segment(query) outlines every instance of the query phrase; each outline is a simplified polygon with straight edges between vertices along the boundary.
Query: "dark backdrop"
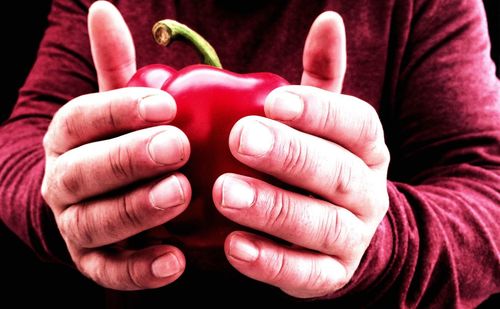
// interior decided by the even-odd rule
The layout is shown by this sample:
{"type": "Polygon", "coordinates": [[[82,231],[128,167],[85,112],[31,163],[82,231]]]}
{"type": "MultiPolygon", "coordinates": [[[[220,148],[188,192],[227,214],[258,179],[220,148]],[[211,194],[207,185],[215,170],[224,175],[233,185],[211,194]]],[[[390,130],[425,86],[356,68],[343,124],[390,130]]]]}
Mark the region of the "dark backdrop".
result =
{"type": "MultiPolygon", "coordinates": [[[[72,269],[61,266],[42,263],[34,255],[17,237],[8,231],[0,220],[0,285],[10,287],[1,292],[0,303],[9,303],[14,300],[17,308],[24,304],[31,304],[34,300],[38,307],[46,305],[60,307],[65,306],[74,307],[66,301],[70,299],[77,302],[77,307],[101,307],[104,298],[99,288],[72,269]],[[19,293],[26,296],[18,298],[19,293]],[[59,299],[60,294],[65,297],[59,299]]],[[[46,18],[51,2],[47,0],[36,0],[34,1],[10,1],[9,9],[2,9],[0,21],[0,37],[1,41],[0,56],[2,63],[3,84],[0,94],[0,122],[7,118],[17,97],[17,91],[24,81],[35,58],[38,45],[47,24],[46,18]],[[6,20],[17,20],[12,24],[6,20]]],[[[497,62],[497,77],[500,73],[500,6],[500,0],[484,0],[489,20],[490,36],[492,40],[492,58],[497,62]]],[[[494,306],[499,300],[498,294],[483,306],[486,307],[494,306]]]]}
{"type": "MultiPolygon", "coordinates": [[[[21,241],[6,228],[0,219],[0,285],[7,288],[0,289],[0,308],[95,308],[103,307],[103,293],[99,287],[85,278],[75,270],[68,267],[50,264],[41,262],[21,241]]],[[[27,1],[9,1],[8,10],[5,5],[0,12],[0,37],[1,43],[0,52],[1,66],[3,75],[0,96],[0,122],[7,118],[17,97],[17,90],[23,83],[34,61],[39,43],[47,23],[46,17],[50,8],[50,0],[31,0],[27,1]]]]}

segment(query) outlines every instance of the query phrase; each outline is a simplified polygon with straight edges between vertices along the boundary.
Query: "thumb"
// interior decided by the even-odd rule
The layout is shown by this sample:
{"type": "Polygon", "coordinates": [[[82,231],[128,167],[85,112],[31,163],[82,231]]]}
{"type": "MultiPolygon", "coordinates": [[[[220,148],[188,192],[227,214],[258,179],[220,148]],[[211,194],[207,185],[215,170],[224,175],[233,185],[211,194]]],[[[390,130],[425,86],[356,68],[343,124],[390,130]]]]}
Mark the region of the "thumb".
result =
{"type": "Polygon", "coordinates": [[[303,58],[303,64],[304,70],[301,83],[303,85],[313,86],[327,90],[340,93],[342,89],[343,81],[346,69],[346,37],[344,24],[339,14],[332,11],[328,11],[319,15],[314,22],[311,27],[305,43],[303,58]]]}
{"type": "Polygon", "coordinates": [[[124,87],[135,72],[136,71],[135,52],[133,41],[129,30],[122,16],[116,7],[106,1],[97,1],[90,7],[88,17],[88,28],[93,59],[96,68],[99,86],[99,91],[104,91],[124,87]]]}

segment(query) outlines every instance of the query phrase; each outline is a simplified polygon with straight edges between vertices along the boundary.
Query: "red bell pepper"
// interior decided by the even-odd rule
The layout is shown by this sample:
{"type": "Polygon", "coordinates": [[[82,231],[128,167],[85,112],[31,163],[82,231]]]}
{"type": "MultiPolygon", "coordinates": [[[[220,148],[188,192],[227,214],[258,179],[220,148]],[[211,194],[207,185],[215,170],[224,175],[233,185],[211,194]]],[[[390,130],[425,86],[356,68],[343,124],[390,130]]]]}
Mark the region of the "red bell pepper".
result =
{"type": "Polygon", "coordinates": [[[164,20],[155,24],[153,31],[154,37],[159,44],[166,46],[173,40],[180,37],[192,43],[199,51],[205,63],[210,65],[192,65],[177,71],[167,66],[155,64],[141,68],[130,80],[129,86],[143,86],[160,88],[173,96],[177,105],[177,114],[172,124],[182,130],[188,137],[191,147],[191,155],[187,165],[180,170],[190,179],[193,194],[191,203],[186,211],[167,225],[167,229],[172,237],[177,238],[188,246],[222,246],[227,233],[235,229],[234,225],[220,215],[212,204],[212,187],[217,177],[226,172],[230,172],[262,178],[267,177],[239,163],[231,154],[228,145],[229,132],[236,121],[245,116],[256,115],[264,116],[264,99],[274,89],[289,83],[280,76],[270,73],[237,74],[222,69],[214,49],[199,35],[184,25],[171,20],[164,20]]]}

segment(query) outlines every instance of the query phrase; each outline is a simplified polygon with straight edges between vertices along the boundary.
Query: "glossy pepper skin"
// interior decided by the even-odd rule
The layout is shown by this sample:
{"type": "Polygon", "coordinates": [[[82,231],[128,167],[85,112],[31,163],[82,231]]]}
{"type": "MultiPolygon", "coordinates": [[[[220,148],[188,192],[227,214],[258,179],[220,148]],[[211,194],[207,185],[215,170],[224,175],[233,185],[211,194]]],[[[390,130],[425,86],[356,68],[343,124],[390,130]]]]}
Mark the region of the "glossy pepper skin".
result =
{"type": "Polygon", "coordinates": [[[161,83],[161,89],[173,96],[177,105],[177,114],[171,125],[178,127],[187,135],[191,146],[191,154],[188,162],[181,170],[188,178],[192,187],[192,200],[186,211],[178,217],[166,224],[167,230],[166,237],[182,242],[185,246],[202,247],[222,247],[228,233],[237,229],[241,229],[218,213],[213,204],[212,189],[215,180],[224,173],[231,172],[264,179],[269,177],[254,170],[238,162],[230,152],[228,144],[230,130],[239,119],[249,115],[264,116],[264,100],[271,91],[281,86],[288,85],[287,81],[276,74],[268,73],[238,74],[208,65],[191,65],[176,72],[168,66],[160,65],[151,65],[141,68],[131,79],[128,86],[142,86],[158,88],[161,83]]]}
{"type": "Polygon", "coordinates": [[[129,81],[127,85],[129,87],[147,87],[156,88],[160,89],[166,81],[176,74],[176,70],[168,66],[160,64],[153,64],[144,67],[138,70],[129,81]]]}

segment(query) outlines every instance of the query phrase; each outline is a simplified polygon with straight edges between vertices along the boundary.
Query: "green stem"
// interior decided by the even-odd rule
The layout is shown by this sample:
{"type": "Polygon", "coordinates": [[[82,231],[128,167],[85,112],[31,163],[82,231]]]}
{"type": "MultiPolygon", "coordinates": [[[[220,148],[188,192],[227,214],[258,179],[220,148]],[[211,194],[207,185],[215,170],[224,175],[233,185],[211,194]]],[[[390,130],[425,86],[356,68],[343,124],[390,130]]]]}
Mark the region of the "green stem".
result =
{"type": "Polygon", "coordinates": [[[182,39],[186,40],[195,46],[195,47],[202,58],[204,63],[215,67],[222,68],[220,61],[213,47],[200,35],[185,25],[174,20],[166,19],[155,23],[152,30],[155,41],[162,46],[167,46],[176,39],[182,39]]]}

